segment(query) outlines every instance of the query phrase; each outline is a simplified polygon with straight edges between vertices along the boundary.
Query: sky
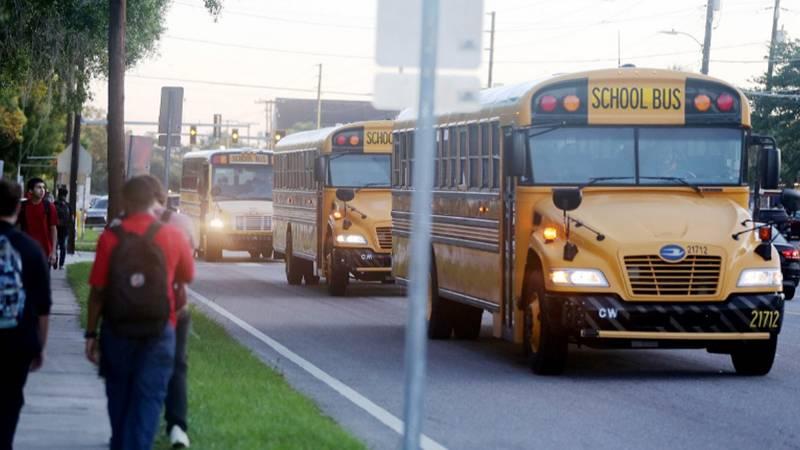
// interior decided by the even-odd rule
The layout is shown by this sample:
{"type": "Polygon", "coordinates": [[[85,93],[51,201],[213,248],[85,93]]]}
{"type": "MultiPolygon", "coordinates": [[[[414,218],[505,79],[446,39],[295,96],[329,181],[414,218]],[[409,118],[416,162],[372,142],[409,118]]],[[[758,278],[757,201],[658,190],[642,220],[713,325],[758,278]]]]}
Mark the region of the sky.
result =
{"type": "MultiPolygon", "coordinates": [[[[380,71],[374,62],[377,0],[225,0],[221,16],[215,21],[204,8],[202,0],[174,0],[169,10],[164,33],[157,45],[154,55],[126,72],[125,121],[157,121],[161,86],[184,86],[183,123],[210,123],[215,112],[225,120],[249,125],[252,136],[265,129],[264,105],[255,102],[280,97],[316,98],[318,64],[322,64],[322,98],[369,100],[375,74],[380,71]]],[[[703,0],[484,0],[484,12],[496,12],[493,85],[541,79],[556,74],[592,69],[616,67],[617,63],[656,68],[678,68],[699,73],[702,58],[701,45],[704,36],[706,6],[703,0]],[[660,32],[674,29],[682,34],[674,35],[660,32]]],[[[720,0],[720,9],[714,15],[709,74],[745,88],[753,86],[753,79],[766,71],[766,55],[771,34],[774,0],[720,0]]],[[[800,37],[800,2],[782,0],[779,23],[790,40],[800,37]]],[[[92,106],[107,111],[107,80],[94,81],[92,106]]],[[[485,87],[488,76],[488,50],[475,74],[485,87]]],[[[153,127],[128,127],[139,133],[153,131],[153,127]]],[[[489,32],[484,34],[483,47],[489,48],[489,32]]],[[[490,30],[489,14],[485,15],[484,30],[490,30]]],[[[248,131],[240,125],[240,135],[248,131]]]]}

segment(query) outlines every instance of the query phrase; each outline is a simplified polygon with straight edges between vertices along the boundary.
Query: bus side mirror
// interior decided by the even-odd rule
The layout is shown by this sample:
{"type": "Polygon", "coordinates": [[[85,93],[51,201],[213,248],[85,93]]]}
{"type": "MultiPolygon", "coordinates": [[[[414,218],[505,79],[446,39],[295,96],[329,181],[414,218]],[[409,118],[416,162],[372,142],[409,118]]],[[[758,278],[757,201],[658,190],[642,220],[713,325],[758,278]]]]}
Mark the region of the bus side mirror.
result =
{"type": "Polygon", "coordinates": [[[529,147],[528,134],[527,130],[514,130],[506,140],[505,144],[505,160],[504,162],[506,175],[512,177],[521,177],[526,175],[526,164],[529,147]]]}
{"type": "Polygon", "coordinates": [[[780,181],[780,173],[781,159],[780,150],[776,148],[763,147],[760,152],[759,161],[759,173],[762,189],[777,189],[780,181]]]}
{"type": "Polygon", "coordinates": [[[316,157],[314,165],[314,177],[317,182],[324,184],[326,181],[326,159],[323,157],[316,157]]]}
{"type": "Polygon", "coordinates": [[[559,209],[565,212],[572,211],[578,208],[582,202],[582,193],[580,188],[553,188],[553,204],[559,209]]]}
{"type": "Polygon", "coordinates": [[[355,197],[355,191],[352,189],[340,188],[337,189],[335,194],[337,199],[341,201],[346,203],[352,201],[355,197]]]}
{"type": "Polygon", "coordinates": [[[792,189],[784,189],[781,194],[780,202],[785,209],[789,215],[793,215],[795,212],[800,211],[800,192],[796,190],[792,189]]]}
{"type": "Polygon", "coordinates": [[[757,175],[760,189],[774,190],[778,188],[780,181],[781,157],[780,150],[778,149],[774,138],[766,136],[759,136],[753,135],[748,138],[748,147],[753,146],[757,149],[758,153],[757,162],[757,175]]]}

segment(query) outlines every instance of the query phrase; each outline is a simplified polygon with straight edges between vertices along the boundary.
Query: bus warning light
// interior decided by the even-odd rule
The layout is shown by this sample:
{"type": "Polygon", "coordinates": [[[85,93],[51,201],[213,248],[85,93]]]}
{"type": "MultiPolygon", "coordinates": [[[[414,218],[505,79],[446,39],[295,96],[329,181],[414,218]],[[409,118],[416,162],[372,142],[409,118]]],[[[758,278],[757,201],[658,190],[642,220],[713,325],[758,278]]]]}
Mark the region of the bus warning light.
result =
{"type": "Polygon", "coordinates": [[[697,110],[701,112],[705,112],[709,110],[711,106],[711,101],[708,96],[704,94],[699,94],[694,99],[694,105],[697,110]]]}
{"type": "Polygon", "coordinates": [[[771,227],[767,226],[760,228],[758,232],[760,240],[764,242],[766,242],[771,241],[772,237],[772,231],[771,227]]]}
{"type": "Polygon", "coordinates": [[[551,112],[555,111],[557,104],[557,100],[554,96],[550,95],[546,95],[540,98],[540,107],[542,111],[547,112],[551,112]]]}
{"type": "Polygon", "coordinates": [[[563,105],[565,110],[569,112],[573,112],[577,111],[580,107],[580,102],[581,104],[580,98],[575,95],[567,95],[563,100],[563,105]]]}
{"type": "Polygon", "coordinates": [[[722,93],[717,99],[716,103],[718,108],[721,112],[728,112],[732,110],[734,105],[734,100],[733,96],[727,93],[722,93]]]}
{"type": "Polygon", "coordinates": [[[359,145],[360,141],[359,137],[356,135],[352,135],[349,140],[349,144],[352,146],[356,146],[359,145]]]}
{"type": "Polygon", "coordinates": [[[344,134],[340,134],[336,139],[337,146],[338,145],[345,145],[346,143],[346,138],[344,134]]]}
{"type": "Polygon", "coordinates": [[[543,231],[543,236],[546,242],[548,243],[552,242],[556,240],[558,236],[558,232],[556,228],[554,227],[545,227],[543,231]]]}

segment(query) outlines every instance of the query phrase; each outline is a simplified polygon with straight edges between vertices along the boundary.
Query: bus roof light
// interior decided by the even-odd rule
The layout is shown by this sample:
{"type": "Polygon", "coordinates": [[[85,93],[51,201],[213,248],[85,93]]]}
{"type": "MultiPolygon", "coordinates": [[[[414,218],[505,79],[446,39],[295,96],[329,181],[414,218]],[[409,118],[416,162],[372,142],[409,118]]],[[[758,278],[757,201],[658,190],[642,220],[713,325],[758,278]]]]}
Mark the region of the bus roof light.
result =
{"type": "Polygon", "coordinates": [[[551,112],[555,111],[557,104],[557,100],[555,96],[550,95],[546,95],[540,98],[539,106],[542,111],[547,112],[551,112]]]}
{"type": "Polygon", "coordinates": [[[727,93],[723,93],[719,95],[716,102],[718,109],[722,112],[730,112],[733,108],[734,104],[734,100],[733,96],[727,93]]]}
{"type": "Polygon", "coordinates": [[[351,146],[355,146],[359,145],[360,140],[358,136],[356,135],[352,135],[351,137],[350,135],[349,143],[351,146]]]}
{"type": "Polygon", "coordinates": [[[701,112],[705,112],[709,110],[711,106],[711,101],[708,95],[702,94],[698,94],[694,99],[694,105],[697,110],[701,112]]]}
{"type": "Polygon", "coordinates": [[[575,95],[566,95],[563,100],[563,106],[565,110],[569,112],[573,112],[577,111],[580,107],[581,102],[579,97],[575,95]]]}
{"type": "Polygon", "coordinates": [[[346,138],[344,134],[340,134],[336,139],[336,144],[339,145],[345,145],[346,143],[346,138]]]}

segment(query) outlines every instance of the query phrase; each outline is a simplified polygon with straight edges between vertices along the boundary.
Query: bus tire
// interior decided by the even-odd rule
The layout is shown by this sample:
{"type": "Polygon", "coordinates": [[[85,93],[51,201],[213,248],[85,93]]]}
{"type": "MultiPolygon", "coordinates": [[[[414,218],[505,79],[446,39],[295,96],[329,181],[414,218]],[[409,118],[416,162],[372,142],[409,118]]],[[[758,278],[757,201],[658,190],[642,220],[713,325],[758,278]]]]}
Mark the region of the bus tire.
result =
{"type": "MultiPolygon", "coordinates": [[[[346,288],[348,283],[349,274],[347,268],[343,267],[334,260],[334,250],[332,240],[330,237],[326,239],[325,250],[325,256],[326,272],[325,274],[328,286],[329,295],[334,296],[344,296],[346,292],[346,288]]],[[[332,232],[329,232],[329,236],[331,236],[332,232]]]]}
{"type": "Polygon", "coordinates": [[[777,346],[777,335],[772,335],[769,340],[743,343],[740,347],[731,352],[731,357],[733,365],[738,375],[747,376],[762,376],[769,373],[773,364],[777,346]]]}
{"type": "Polygon", "coordinates": [[[256,260],[260,259],[261,254],[259,251],[255,250],[250,250],[249,252],[250,258],[256,260]]]}
{"type": "Polygon", "coordinates": [[[455,312],[454,329],[454,334],[457,339],[470,340],[476,340],[480,335],[483,309],[460,303],[453,303],[455,312]]]}
{"type": "Polygon", "coordinates": [[[568,342],[566,337],[556,324],[551,322],[551,315],[548,310],[548,304],[544,302],[545,296],[544,281],[541,269],[535,269],[529,274],[529,282],[533,283],[530,290],[533,296],[529,304],[525,306],[523,314],[524,340],[531,370],[538,375],[557,375],[563,373],[566,365],[568,350],[568,342]]]}
{"type": "Polygon", "coordinates": [[[442,340],[451,338],[453,330],[453,313],[454,305],[452,301],[443,298],[438,295],[438,282],[436,278],[436,273],[435,266],[432,261],[432,267],[430,279],[428,285],[428,306],[427,310],[428,316],[428,338],[435,340],[442,340]]]}
{"type": "Polygon", "coordinates": [[[285,271],[288,284],[293,285],[297,285],[301,284],[303,276],[302,269],[302,260],[293,256],[292,249],[291,234],[287,234],[285,271]]]}
{"type": "Polygon", "coordinates": [[[218,261],[222,259],[222,248],[209,237],[206,235],[205,248],[203,252],[204,257],[207,262],[214,262],[218,261]]]}
{"type": "Polygon", "coordinates": [[[265,248],[261,253],[262,257],[265,259],[274,259],[274,251],[272,246],[271,245],[266,247],[265,248]]]}

